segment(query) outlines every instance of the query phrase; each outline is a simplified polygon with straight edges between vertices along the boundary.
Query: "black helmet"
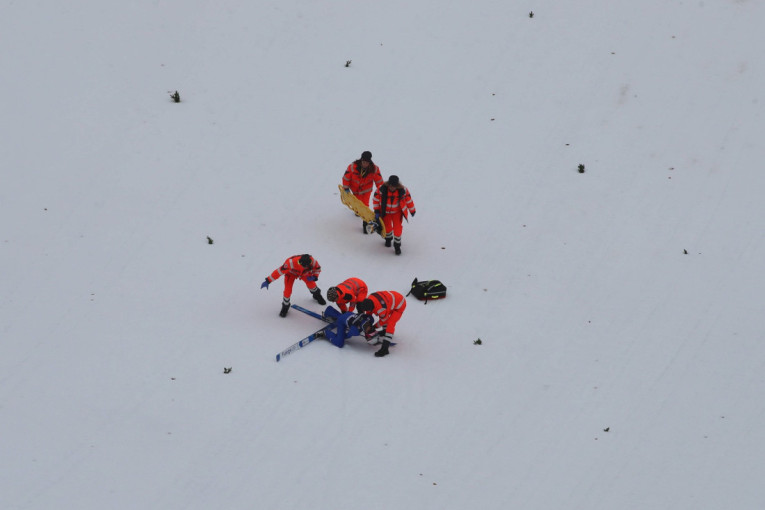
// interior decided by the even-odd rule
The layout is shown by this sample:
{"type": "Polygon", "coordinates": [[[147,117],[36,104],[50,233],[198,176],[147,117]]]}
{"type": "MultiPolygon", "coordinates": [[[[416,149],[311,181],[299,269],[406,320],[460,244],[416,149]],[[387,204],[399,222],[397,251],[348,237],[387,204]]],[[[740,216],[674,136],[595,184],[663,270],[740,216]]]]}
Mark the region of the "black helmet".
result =
{"type": "Polygon", "coordinates": [[[361,312],[363,312],[372,311],[374,307],[373,302],[371,299],[365,299],[357,304],[357,309],[361,312]]]}

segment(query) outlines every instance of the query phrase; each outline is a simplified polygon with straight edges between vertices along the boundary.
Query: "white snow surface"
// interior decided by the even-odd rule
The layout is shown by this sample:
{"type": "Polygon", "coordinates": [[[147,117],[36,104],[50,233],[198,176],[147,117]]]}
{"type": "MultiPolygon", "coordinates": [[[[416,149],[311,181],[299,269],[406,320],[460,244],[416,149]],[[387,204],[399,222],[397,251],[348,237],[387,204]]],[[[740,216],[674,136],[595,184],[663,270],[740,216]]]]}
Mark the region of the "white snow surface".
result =
{"type": "MultiPolygon", "coordinates": [[[[757,1],[593,0],[546,2],[399,0],[134,1],[130,2],[6,0],[0,6],[0,114],[0,509],[413,509],[752,510],[765,508],[765,392],[763,103],[765,99],[765,3],[757,1]],[[322,324],[296,311],[279,318],[282,279],[261,291],[262,279],[292,254],[312,253],[322,265],[321,289],[357,275],[374,290],[407,292],[413,278],[442,280],[449,288],[447,300],[425,304],[410,298],[390,356],[380,359],[357,337],[342,350],[320,340],[276,363],[275,355],[322,324]],[[395,173],[411,191],[418,213],[405,227],[401,257],[361,230],[361,222],[340,203],[336,187],[347,164],[369,149],[385,177],[395,173]]],[[[303,284],[297,282],[292,302],[320,311],[303,284]]]]}

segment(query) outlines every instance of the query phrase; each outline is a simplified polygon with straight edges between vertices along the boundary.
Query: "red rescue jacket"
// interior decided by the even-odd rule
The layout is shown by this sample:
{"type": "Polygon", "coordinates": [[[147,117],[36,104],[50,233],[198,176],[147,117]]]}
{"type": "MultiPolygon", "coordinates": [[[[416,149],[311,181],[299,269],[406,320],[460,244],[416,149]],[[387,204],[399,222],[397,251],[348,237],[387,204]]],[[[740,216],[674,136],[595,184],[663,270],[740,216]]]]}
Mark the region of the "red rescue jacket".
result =
{"type": "Polygon", "coordinates": [[[404,296],[398,292],[394,291],[377,291],[367,297],[373,302],[373,309],[369,313],[379,316],[379,321],[378,326],[385,328],[388,324],[391,317],[394,312],[402,312],[406,307],[406,300],[404,296]]]}
{"type": "Polygon", "coordinates": [[[358,160],[348,166],[343,176],[342,181],[343,187],[349,188],[354,195],[371,193],[374,187],[378,188],[383,185],[383,180],[378,166],[371,163],[365,171],[358,160]]]}
{"type": "Polygon", "coordinates": [[[336,302],[340,308],[342,312],[353,311],[357,303],[366,299],[368,291],[367,285],[360,278],[350,278],[336,286],[338,293],[338,297],[336,302]]]}
{"type": "Polygon", "coordinates": [[[316,259],[311,257],[312,262],[310,268],[305,268],[299,264],[300,254],[287,258],[283,265],[273,271],[269,278],[269,282],[272,282],[277,279],[286,274],[294,277],[303,279],[308,276],[313,276],[318,279],[318,277],[321,271],[321,267],[316,259]]]}
{"type": "Polygon", "coordinates": [[[416,213],[415,205],[407,188],[402,185],[392,188],[385,184],[378,188],[373,197],[373,210],[381,216],[400,213],[406,218],[411,213],[416,213]]]}

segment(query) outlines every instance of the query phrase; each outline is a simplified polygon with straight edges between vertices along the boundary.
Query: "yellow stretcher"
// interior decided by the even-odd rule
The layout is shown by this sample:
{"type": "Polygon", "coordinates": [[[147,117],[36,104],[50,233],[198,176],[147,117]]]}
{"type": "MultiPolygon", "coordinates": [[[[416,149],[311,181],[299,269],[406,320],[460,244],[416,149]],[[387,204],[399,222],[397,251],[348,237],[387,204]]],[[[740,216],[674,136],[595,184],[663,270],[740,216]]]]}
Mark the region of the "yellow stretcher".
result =
{"type": "Polygon", "coordinates": [[[374,226],[374,231],[378,232],[383,237],[385,237],[385,228],[381,221],[375,222],[375,216],[372,210],[351,193],[345,190],[342,185],[338,185],[340,192],[340,197],[343,204],[344,204],[371,226],[374,226]]]}

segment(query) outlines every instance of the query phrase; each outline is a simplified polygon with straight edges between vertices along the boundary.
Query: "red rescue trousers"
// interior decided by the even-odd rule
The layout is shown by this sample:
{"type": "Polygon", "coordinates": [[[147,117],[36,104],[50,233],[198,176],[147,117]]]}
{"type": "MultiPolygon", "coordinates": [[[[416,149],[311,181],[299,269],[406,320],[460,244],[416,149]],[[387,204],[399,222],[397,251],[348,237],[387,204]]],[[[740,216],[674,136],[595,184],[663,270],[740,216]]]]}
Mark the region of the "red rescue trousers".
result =
{"type": "Polygon", "coordinates": [[[403,214],[397,211],[392,214],[387,214],[380,219],[384,224],[386,233],[390,234],[391,233],[397,238],[401,238],[403,230],[403,224],[402,222],[403,214]]]}
{"type": "Polygon", "coordinates": [[[389,335],[393,335],[395,332],[395,328],[397,323],[400,319],[403,313],[406,308],[406,301],[404,301],[400,307],[400,308],[390,313],[386,320],[381,321],[385,323],[384,327],[389,335]]]}
{"type": "Polygon", "coordinates": [[[369,207],[369,203],[372,192],[371,190],[365,193],[354,193],[354,196],[360,200],[362,202],[368,207],[369,207]]]}
{"type": "MultiPolygon", "coordinates": [[[[297,279],[303,280],[308,289],[312,292],[318,287],[315,281],[309,281],[305,279],[305,277],[298,277],[288,274],[284,274],[284,298],[288,300],[291,296],[294,282],[297,279]]],[[[311,276],[308,273],[306,276],[311,276]]]]}

